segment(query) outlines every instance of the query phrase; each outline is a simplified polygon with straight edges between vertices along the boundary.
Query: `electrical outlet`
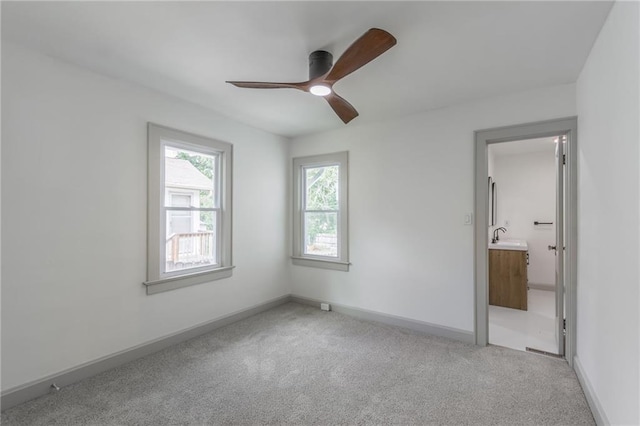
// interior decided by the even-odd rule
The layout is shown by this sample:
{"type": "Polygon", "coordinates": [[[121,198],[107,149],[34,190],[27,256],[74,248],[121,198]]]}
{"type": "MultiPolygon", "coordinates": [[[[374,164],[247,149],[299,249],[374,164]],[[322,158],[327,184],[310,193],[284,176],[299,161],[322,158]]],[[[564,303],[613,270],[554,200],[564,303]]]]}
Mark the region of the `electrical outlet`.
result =
{"type": "Polygon", "coordinates": [[[473,214],[471,213],[466,213],[464,217],[464,223],[465,225],[469,225],[473,224],[473,214]]]}
{"type": "Polygon", "coordinates": [[[509,227],[510,225],[510,220],[506,220],[505,219],[504,224],[505,227],[509,227]]]}
{"type": "Polygon", "coordinates": [[[321,310],[326,311],[330,311],[331,309],[330,304],[326,303],[321,303],[321,310]]]}

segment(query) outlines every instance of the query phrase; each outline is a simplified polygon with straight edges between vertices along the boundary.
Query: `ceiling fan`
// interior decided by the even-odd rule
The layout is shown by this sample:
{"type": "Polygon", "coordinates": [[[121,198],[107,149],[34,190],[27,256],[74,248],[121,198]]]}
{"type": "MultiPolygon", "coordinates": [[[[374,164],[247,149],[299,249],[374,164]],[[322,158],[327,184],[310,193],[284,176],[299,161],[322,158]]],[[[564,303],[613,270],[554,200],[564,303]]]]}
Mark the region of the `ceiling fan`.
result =
{"type": "Polygon", "coordinates": [[[333,85],[338,81],[384,53],[396,44],[396,39],[386,31],[375,28],[371,28],[347,48],[333,66],[332,62],[333,58],[331,53],[321,50],[312,52],[309,56],[309,81],[287,83],[265,82],[229,81],[226,82],[241,88],[259,88],[263,89],[286,88],[298,89],[315,95],[324,97],[335,112],[345,124],[357,117],[358,113],[352,105],[333,91],[333,85]]]}

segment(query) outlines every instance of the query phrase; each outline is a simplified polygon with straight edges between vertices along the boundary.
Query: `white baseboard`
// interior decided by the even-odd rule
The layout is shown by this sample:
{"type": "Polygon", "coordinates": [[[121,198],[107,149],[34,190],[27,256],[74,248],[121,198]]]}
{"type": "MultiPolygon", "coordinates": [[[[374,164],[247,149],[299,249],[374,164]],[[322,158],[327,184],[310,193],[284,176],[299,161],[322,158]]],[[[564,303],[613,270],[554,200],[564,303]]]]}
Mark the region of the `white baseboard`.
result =
{"type": "MultiPolygon", "coordinates": [[[[59,387],[64,387],[116,367],[182,342],[202,335],[224,326],[268,310],[290,301],[320,307],[320,301],[304,297],[292,295],[286,295],[271,300],[180,331],[136,346],[77,366],[7,390],[1,393],[0,406],[4,410],[51,392],[54,383],[59,387]]],[[[473,332],[437,325],[402,317],[357,308],[330,302],[332,310],[343,314],[370,321],[406,328],[426,334],[439,336],[474,344],[474,337],[473,332]]]]}
{"type": "Polygon", "coordinates": [[[292,301],[317,307],[319,309],[322,302],[331,304],[331,310],[347,315],[366,320],[409,329],[430,335],[434,335],[474,344],[475,340],[473,332],[448,327],[383,313],[352,307],[335,303],[331,301],[322,301],[310,298],[295,295],[291,295],[292,301]]]}
{"type": "Polygon", "coordinates": [[[555,291],[555,285],[553,284],[533,283],[529,282],[528,285],[529,289],[534,289],[550,291],[555,291]]]}
{"type": "Polygon", "coordinates": [[[585,373],[578,356],[575,356],[573,366],[579,382],[582,388],[589,406],[597,425],[600,426],[610,425],[610,424],[600,403],[588,378],[585,373]]]}
{"type": "Polygon", "coordinates": [[[4,410],[19,404],[51,392],[53,382],[59,387],[67,386],[87,378],[174,345],[207,333],[224,326],[268,310],[292,300],[290,295],[286,295],[265,302],[180,331],[100,358],[26,384],[3,391],[1,395],[0,406],[4,410]]]}

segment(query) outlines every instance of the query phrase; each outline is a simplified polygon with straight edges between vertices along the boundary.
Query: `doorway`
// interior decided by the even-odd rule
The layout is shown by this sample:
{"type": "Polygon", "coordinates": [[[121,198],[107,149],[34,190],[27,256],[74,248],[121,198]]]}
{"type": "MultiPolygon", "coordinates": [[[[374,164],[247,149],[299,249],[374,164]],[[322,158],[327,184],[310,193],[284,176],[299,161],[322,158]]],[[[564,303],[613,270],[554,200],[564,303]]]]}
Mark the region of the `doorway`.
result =
{"type": "Polygon", "coordinates": [[[564,143],[564,137],[557,136],[488,144],[489,202],[490,207],[488,256],[489,260],[489,344],[520,350],[557,355],[561,353],[560,336],[555,325],[557,314],[556,281],[556,227],[564,219],[556,215],[558,161],[562,161],[557,143],[564,143]]]}
{"type": "MultiPolygon", "coordinates": [[[[504,241],[499,243],[501,251],[489,251],[491,241],[496,236],[489,233],[496,229],[499,236],[509,231],[505,223],[510,224],[510,218],[500,216],[500,201],[496,199],[500,182],[489,174],[489,157],[490,147],[506,147],[509,142],[538,139],[552,140],[558,138],[558,160],[555,164],[557,178],[555,214],[553,218],[544,217],[532,219],[530,226],[548,226],[549,222],[553,222],[554,243],[548,245],[555,253],[555,281],[550,289],[555,293],[553,318],[550,318],[555,342],[537,349],[562,356],[571,364],[575,346],[575,331],[576,245],[576,189],[577,179],[575,154],[576,150],[577,122],[576,117],[500,128],[476,131],[476,138],[475,237],[475,336],[477,345],[486,345],[490,342],[489,329],[489,295],[496,304],[495,278],[492,282],[492,292],[489,291],[489,258],[493,258],[494,278],[496,257],[502,265],[511,261],[510,272],[524,261],[528,248],[525,241],[518,246],[518,241],[510,241],[515,245],[506,247],[504,241]],[[505,260],[508,253],[513,253],[513,260],[505,260]]],[[[527,310],[528,283],[525,275],[524,282],[520,273],[512,274],[520,279],[516,284],[521,283],[524,289],[515,309],[527,310]]],[[[524,266],[525,274],[528,267],[524,266]]]]}

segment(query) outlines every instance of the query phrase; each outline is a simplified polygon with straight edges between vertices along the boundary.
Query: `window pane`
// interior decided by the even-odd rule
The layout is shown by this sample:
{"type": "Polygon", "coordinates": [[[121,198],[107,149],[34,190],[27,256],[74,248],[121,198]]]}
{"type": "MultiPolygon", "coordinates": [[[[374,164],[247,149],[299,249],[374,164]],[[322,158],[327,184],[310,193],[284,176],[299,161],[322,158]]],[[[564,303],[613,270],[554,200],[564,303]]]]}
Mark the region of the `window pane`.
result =
{"type": "Polygon", "coordinates": [[[313,213],[305,212],[304,217],[304,253],[311,255],[338,257],[337,234],[337,218],[338,214],[336,212],[324,213],[313,213]]]}
{"type": "Polygon", "coordinates": [[[166,218],[166,255],[165,272],[215,265],[217,257],[216,248],[216,212],[210,211],[206,212],[196,211],[177,211],[167,211],[166,218]]]}
{"type": "Polygon", "coordinates": [[[179,194],[171,193],[170,196],[171,194],[170,206],[177,207],[191,207],[191,195],[189,194],[179,194]]]}
{"type": "Polygon", "coordinates": [[[180,196],[190,198],[190,207],[214,207],[215,194],[216,156],[199,153],[173,147],[165,146],[165,206],[186,206],[184,199],[180,200],[180,196]]]}
{"type": "Polygon", "coordinates": [[[305,169],[305,197],[306,203],[305,210],[338,210],[338,181],[339,165],[332,166],[308,168],[305,169]]]}

